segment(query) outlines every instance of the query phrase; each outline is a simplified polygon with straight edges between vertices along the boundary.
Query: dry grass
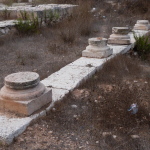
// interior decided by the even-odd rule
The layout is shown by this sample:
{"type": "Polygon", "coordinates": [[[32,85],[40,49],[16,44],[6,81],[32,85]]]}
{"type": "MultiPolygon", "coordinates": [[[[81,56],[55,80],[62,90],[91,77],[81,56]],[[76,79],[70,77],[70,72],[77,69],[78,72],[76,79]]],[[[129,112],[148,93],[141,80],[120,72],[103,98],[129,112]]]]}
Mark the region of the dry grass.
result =
{"type": "MultiPolygon", "coordinates": [[[[87,132],[89,129],[90,140],[94,142],[97,140],[99,140],[98,148],[103,149],[118,149],[134,149],[137,147],[144,150],[147,150],[150,146],[148,141],[149,137],[142,136],[143,132],[148,132],[143,130],[143,127],[150,128],[150,119],[149,115],[150,103],[149,96],[150,84],[149,86],[150,79],[147,78],[145,72],[142,68],[139,60],[133,60],[132,58],[125,56],[118,56],[111,60],[104,65],[103,69],[96,74],[93,78],[80,87],[81,91],[78,92],[84,91],[80,97],[75,97],[74,92],[69,95],[63,103],[58,103],[56,107],[55,107],[57,111],[53,114],[57,115],[57,122],[64,130],[69,128],[70,132],[76,131],[80,133],[80,127],[82,127],[82,133],[80,134],[87,132]],[[127,110],[132,103],[137,103],[139,107],[139,112],[135,115],[130,114],[127,110]],[[132,139],[130,136],[134,134],[141,134],[140,139],[132,139]],[[78,109],[71,109],[72,104],[78,105],[78,109]],[[113,134],[119,136],[120,139],[116,140],[112,137],[113,134]],[[77,114],[77,121],[73,118],[73,114],[77,114]],[[103,132],[107,132],[109,134],[103,137],[102,134],[103,132]]],[[[51,112],[47,120],[53,119],[51,112]]],[[[92,145],[95,150],[96,146],[92,145]]]]}
{"type": "Polygon", "coordinates": [[[55,109],[52,109],[48,116],[47,116],[31,126],[35,130],[27,130],[23,136],[22,134],[14,144],[7,148],[7,150],[20,148],[35,149],[35,143],[37,143],[36,148],[54,149],[55,150],[60,148],[63,149],[73,150],[82,147],[83,150],[91,149],[98,150],[126,150],[128,149],[133,150],[137,149],[142,150],[148,150],[150,147],[149,141],[150,139],[149,133],[150,125],[150,118],[149,114],[150,106],[150,99],[149,101],[150,93],[149,94],[150,86],[150,78],[147,77],[147,74],[150,73],[150,68],[147,72],[142,68],[143,64],[139,60],[130,58],[129,56],[124,56],[120,55],[109,61],[103,66],[103,69],[96,73],[91,79],[87,81],[79,88],[70,93],[63,101],[59,102],[55,105],[55,109]],[[131,104],[137,102],[139,109],[138,114],[134,115],[127,111],[131,104]],[[137,135],[140,137],[135,139],[131,138],[131,135],[137,135]],[[21,139],[25,139],[25,143],[21,144],[21,139]],[[76,105],[76,108],[73,108],[72,105],[76,105]],[[53,130],[52,134],[47,133],[53,130]],[[49,141],[54,141],[50,143],[49,141]]]}

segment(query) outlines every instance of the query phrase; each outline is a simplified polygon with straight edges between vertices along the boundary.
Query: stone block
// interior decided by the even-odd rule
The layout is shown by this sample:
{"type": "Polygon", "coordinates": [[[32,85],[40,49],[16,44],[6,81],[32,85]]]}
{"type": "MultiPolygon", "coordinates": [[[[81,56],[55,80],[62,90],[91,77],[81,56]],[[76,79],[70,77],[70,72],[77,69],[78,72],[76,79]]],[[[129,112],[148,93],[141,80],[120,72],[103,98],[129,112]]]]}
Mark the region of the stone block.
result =
{"type": "Polygon", "coordinates": [[[87,79],[92,75],[94,74],[96,70],[95,69],[94,67],[86,67],[74,66],[68,65],[64,67],[58,71],[52,74],[47,78],[41,81],[41,83],[42,83],[46,86],[52,88],[63,89],[71,91],[72,90],[80,85],[83,81],[87,79]]]}
{"type": "Polygon", "coordinates": [[[109,50],[98,52],[92,52],[88,50],[86,50],[82,51],[82,57],[96,58],[106,58],[110,56],[111,54],[112,56],[113,50],[114,49],[109,49],[109,50]]]}
{"type": "Polygon", "coordinates": [[[108,40],[108,44],[112,44],[121,45],[129,45],[131,43],[129,39],[119,39],[121,40],[109,38],[108,40]]]}
{"type": "Polygon", "coordinates": [[[124,45],[129,45],[131,43],[130,40],[130,36],[128,35],[129,31],[129,28],[127,27],[113,27],[112,29],[112,33],[114,34],[111,34],[108,40],[108,44],[124,45]]]}
{"type": "Polygon", "coordinates": [[[52,90],[47,88],[44,93],[40,96],[36,98],[30,100],[22,101],[14,101],[16,100],[11,101],[6,99],[1,99],[1,96],[0,99],[0,111],[5,112],[5,111],[8,112],[12,112],[18,114],[29,116],[30,115],[39,109],[43,106],[51,102],[52,100],[52,90]]]}
{"type": "Polygon", "coordinates": [[[109,48],[111,47],[107,46],[107,39],[105,38],[97,37],[95,38],[91,38],[88,40],[89,46],[86,47],[86,50],[82,51],[82,57],[98,58],[105,58],[109,56],[113,53],[113,50],[109,48]]]}
{"type": "Polygon", "coordinates": [[[10,144],[12,143],[14,138],[21,134],[23,132],[24,132],[27,127],[31,123],[32,119],[28,117],[24,118],[9,118],[9,117],[4,115],[0,115],[0,143],[3,144],[10,144]]]}
{"type": "Polygon", "coordinates": [[[20,72],[18,73],[14,73],[7,76],[5,78],[4,82],[5,84],[0,91],[0,112],[6,113],[5,112],[5,111],[9,112],[13,112],[19,115],[24,115],[28,116],[31,115],[31,114],[52,101],[52,93],[51,89],[46,88],[41,82],[40,84],[40,79],[38,74],[34,72],[20,72]]]}
{"type": "Polygon", "coordinates": [[[134,27],[134,30],[146,30],[146,31],[150,30],[150,24],[148,20],[137,20],[137,22],[134,27]]]}
{"type": "Polygon", "coordinates": [[[106,62],[108,58],[104,58],[102,59],[94,58],[82,57],[80,58],[69,64],[69,65],[76,66],[89,67],[93,67],[97,68],[98,66],[98,68],[102,66],[100,65],[104,65],[102,64],[106,62]]]}

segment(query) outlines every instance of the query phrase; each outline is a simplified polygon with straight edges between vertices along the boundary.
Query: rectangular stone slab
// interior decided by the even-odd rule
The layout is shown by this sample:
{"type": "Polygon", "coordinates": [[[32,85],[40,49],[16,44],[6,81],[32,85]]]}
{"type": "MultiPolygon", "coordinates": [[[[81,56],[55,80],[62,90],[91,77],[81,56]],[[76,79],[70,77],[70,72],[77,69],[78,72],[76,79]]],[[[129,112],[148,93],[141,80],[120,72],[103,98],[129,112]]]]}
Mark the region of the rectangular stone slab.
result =
{"type": "Polygon", "coordinates": [[[108,40],[108,44],[112,44],[123,45],[129,45],[131,43],[130,40],[126,39],[122,39],[118,40],[117,38],[117,40],[109,38],[108,40]]]}
{"type": "Polygon", "coordinates": [[[87,50],[82,51],[82,57],[96,58],[106,58],[110,56],[110,54],[111,56],[113,52],[112,48],[111,50],[103,52],[94,52],[87,50]]]}
{"type": "Polygon", "coordinates": [[[90,76],[94,74],[96,70],[95,71],[95,67],[88,67],[74,66],[68,65],[64,67],[58,71],[54,73],[47,78],[41,81],[45,86],[55,88],[61,89],[72,90],[81,84],[81,81],[82,83],[84,79],[85,80],[89,78],[90,76]]]}
{"type": "Polygon", "coordinates": [[[142,25],[135,25],[134,28],[134,30],[144,30],[148,31],[150,28],[150,26],[142,25]]]}
{"type": "Polygon", "coordinates": [[[19,135],[23,132],[25,131],[25,130],[32,120],[32,119],[28,117],[24,118],[9,118],[3,115],[0,115],[0,143],[3,144],[8,144],[12,143],[13,139],[19,135]]]}
{"type": "Polygon", "coordinates": [[[75,66],[90,67],[97,67],[95,68],[99,67],[98,68],[106,62],[108,58],[104,58],[102,59],[94,58],[82,57],[69,64],[70,65],[75,66]]]}
{"type": "Polygon", "coordinates": [[[14,112],[18,114],[21,114],[27,116],[31,115],[31,114],[39,109],[43,106],[51,102],[52,100],[52,90],[47,88],[43,94],[39,97],[38,97],[35,99],[34,99],[27,101],[19,101],[1,100],[0,98],[0,111],[2,112],[6,111],[7,113],[7,111],[14,112]]]}

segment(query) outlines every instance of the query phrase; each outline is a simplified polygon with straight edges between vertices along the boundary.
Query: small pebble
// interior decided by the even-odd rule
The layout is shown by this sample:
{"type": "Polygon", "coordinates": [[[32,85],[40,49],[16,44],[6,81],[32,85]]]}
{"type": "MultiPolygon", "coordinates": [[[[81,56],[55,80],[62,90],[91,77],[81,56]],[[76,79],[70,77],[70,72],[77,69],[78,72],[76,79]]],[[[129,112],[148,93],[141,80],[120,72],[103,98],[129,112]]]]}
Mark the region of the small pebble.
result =
{"type": "Polygon", "coordinates": [[[96,103],[98,103],[98,100],[93,101],[96,103]]]}
{"type": "Polygon", "coordinates": [[[131,135],[131,138],[135,139],[140,138],[138,135],[131,135]]]}
{"type": "Polygon", "coordinates": [[[52,108],[52,111],[56,111],[56,108],[52,108]]]}
{"type": "Polygon", "coordinates": [[[72,108],[77,108],[79,106],[75,105],[71,105],[72,108]]]}
{"type": "Polygon", "coordinates": [[[115,135],[113,135],[113,138],[116,139],[118,137],[115,135]]]}

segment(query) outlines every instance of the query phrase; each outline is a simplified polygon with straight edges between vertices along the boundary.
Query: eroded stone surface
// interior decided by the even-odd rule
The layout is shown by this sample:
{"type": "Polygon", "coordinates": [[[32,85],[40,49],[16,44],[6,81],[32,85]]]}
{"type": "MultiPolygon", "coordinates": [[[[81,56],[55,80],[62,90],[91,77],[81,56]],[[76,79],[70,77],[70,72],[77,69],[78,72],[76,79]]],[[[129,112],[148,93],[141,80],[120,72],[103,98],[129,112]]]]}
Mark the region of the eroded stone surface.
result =
{"type": "Polygon", "coordinates": [[[52,90],[48,89],[46,89],[43,94],[37,97],[32,98],[34,99],[30,99],[23,101],[20,100],[16,101],[17,100],[10,101],[6,99],[1,99],[0,102],[0,110],[1,110],[8,112],[12,112],[16,114],[16,115],[19,114],[28,116],[35,112],[35,111],[39,109],[43,106],[51,102],[52,100],[52,90]]]}
{"type": "Polygon", "coordinates": [[[118,34],[125,35],[123,34],[127,35],[129,32],[129,28],[127,27],[113,27],[112,29],[112,33],[114,34],[118,34]]]}
{"type": "Polygon", "coordinates": [[[14,73],[9,75],[5,77],[4,82],[5,80],[5,86],[9,88],[16,89],[25,89],[29,88],[34,87],[39,84],[40,80],[40,78],[38,74],[34,72],[20,72],[18,73],[14,73]]]}
{"type": "Polygon", "coordinates": [[[40,84],[40,79],[38,74],[34,72],[20,72],[18,73],[14,73],[5,77],[5,84],[3,88],[1,89],[0,94],[0,112],[4,112],[2,113],[6,112],[4,111],[16,113],[17,116],[17,114],[30,115],[34,112],[41,108],[43,106],[51,102],[52,100],[52,92],[51,90],[46,88],[41,82],[40,84]]]}
{"type": "Polygon", "coordinates": [[[129,28],[127,27],[113,27],[112,29],[112,33],[114,34],[111,34],[108,40],[108,44],[112,44],[123,45],[129,45],[131,43],[130,40],[130,36],[128,35],[129,31],[129,28]]]}
{"type": "Polygon", "coordinates": [[[134,27],[134,30],[150,30],[150,25],[148,20],[137,20],[137,22],[134,27]]]}
{"type": "Polygon", "coordinates": [[[113,53],[113,50],[109,48],[111,47],[107,46],[107,39],[105,38],[98,37],[96,38],[91,38],[88,40],[89,46],[86,47],[86,51],[85,49],[82,53],[82,57],[86,57],[97,58],[105,58],[109,56],[113,53]]]}
{"type": "Polygon", "coordinates": [[[137,24],[144,24],[148,25],[149,23],[149,21],[147,20],[137,20],[137,24]]]}
{"type": "Polygon", "coordinates": [[[68,65],[64,67],[58,71],[52,74],[47,78],[41,81],[45,86],[53,88],[63,89],[68,90],[70,91],[79,86],[82,82],[84,80],[88,79],[91,75],[95,73],[95,71],[96,71],[94,67],[86,67],[74,66],[68,65]]]}
{"type": "Polygon", "coordinates": [[[42,95],[45,91],[45,86],[41,83],[40,82],[37,86],[30,88],[22,90],[15,90],[11,88],[5,87],[7,86],[2,87],[1,91],[0,92],[0,98],[4,100],[5,99],[9,100],[10,101],[27,101],[33,99],[42,95]]]}

